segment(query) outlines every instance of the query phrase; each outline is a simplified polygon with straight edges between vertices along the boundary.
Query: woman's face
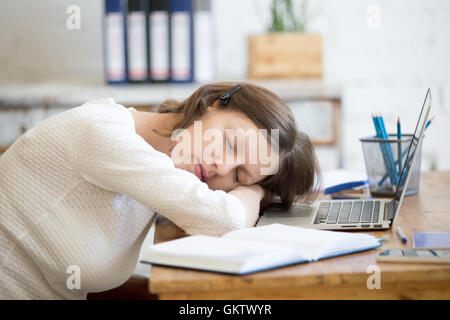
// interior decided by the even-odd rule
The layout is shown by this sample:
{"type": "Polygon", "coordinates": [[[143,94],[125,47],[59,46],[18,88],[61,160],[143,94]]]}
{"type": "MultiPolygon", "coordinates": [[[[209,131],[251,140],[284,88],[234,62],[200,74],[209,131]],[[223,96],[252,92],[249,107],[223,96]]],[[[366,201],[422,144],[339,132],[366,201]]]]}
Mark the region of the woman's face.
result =
{"type": "Polygon", "coordinates": [[[224,108],[220,109],[216,106],[210,106],[200,118],[188,127],[180,131],[176,137],[172,136],[172,140],[177,140],[171,152],[171,157],[176,167],[191,172],[208,185],[210,189],[229,191],[238,185],[251,185],[259,182],[265,178],[267,174],[277,168],[278,154],[272,150],[266,138],[252,121],[243,113],[230,109],[224,108]]]}

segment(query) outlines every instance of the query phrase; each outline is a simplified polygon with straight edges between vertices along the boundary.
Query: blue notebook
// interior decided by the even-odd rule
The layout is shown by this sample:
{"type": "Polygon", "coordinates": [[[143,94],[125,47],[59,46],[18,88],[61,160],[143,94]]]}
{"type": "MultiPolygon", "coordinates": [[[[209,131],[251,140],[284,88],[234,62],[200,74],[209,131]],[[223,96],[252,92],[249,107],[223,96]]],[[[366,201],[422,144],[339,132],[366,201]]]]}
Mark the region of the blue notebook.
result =
{"type": "Polygon", "coordinates": [[[191,0],[169,0],[170,10],[170,51],[171,81],[174,82],[192,82],[193,78],[194,62],[193,53],[193,17],[191,0]]]}
{"type": "Polygon", "coordinates": [[[170,37],[169,0],[147,0],[149,3],[149,61],[150,71],[150,80],[153,82],[166,82],[170,80],[170,37]]]}
{"type": "Polygon", "coordinates": [[[322,185],[321,189],[325,194],[331,194],[367,185],[370,183],[366,175],[341,169],[325,171],[322,174],[322,185]]]}
{"type": "Polygon", "coordinates": [[[414,232],[413,244],[414,248],[419,249],[450,249],[450,232],[414,232]]]}
{"type": "Polygon", "coordinates": [[[280,224],[272,224],[259,227],[243,229],[230,232],[221,237],[217,237],[201,235],[195,235],[150,246],[144,253],[141,262],[159,265],[231,274],[246,274],[299,263],[311,262],[336,256],[377,248],[381,245],[376,238],[370,235],[359,233],[351,233],[328,231],[289,226],[280,224]]]}
{"type": "Polygon", "coordinates": [[[147,80],[148,76],[148,64],[147,41],[148,37],[147,30],[147,3],[143,0],[128,0],[127,29],[127,54],[128,78],[130,82],[143,82],[147,80]]]}
{"type": "Polygon", "coordinates": [[[108,83],[113,84],[123,84],[128,82],[127,71],[127,46],[126,21],[127,4],[125,0],[105,0],[104,36],[104,42],[105,48],[104,52],[105,58],[105,76],[108,83]]]}

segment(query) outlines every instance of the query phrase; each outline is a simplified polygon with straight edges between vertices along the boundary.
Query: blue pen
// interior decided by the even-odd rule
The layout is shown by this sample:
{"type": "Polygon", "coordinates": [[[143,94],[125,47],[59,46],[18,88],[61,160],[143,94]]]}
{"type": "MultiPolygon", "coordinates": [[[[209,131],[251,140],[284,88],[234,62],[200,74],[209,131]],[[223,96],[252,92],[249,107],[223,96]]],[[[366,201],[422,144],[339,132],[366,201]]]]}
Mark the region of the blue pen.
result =
{"type": "Polygon", "coordinates": [[[398,236],[401,238],[402,243],[407,243],[407,238],[400,227],[398,225],[397,228],[396,228],[398,236]]]}

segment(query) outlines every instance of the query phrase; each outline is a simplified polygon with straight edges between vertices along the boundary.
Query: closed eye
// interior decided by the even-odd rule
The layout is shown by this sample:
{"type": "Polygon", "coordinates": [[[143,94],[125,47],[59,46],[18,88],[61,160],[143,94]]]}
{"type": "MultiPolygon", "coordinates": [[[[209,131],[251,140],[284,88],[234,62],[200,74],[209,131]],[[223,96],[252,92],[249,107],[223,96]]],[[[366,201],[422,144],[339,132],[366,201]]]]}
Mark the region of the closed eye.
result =
{"type": "Polygon", "coordinates": [[[229,139],[225,139],[227,140],[227,143],[232,151],[234,151],[234,146],[230,141],[229,139]]]}

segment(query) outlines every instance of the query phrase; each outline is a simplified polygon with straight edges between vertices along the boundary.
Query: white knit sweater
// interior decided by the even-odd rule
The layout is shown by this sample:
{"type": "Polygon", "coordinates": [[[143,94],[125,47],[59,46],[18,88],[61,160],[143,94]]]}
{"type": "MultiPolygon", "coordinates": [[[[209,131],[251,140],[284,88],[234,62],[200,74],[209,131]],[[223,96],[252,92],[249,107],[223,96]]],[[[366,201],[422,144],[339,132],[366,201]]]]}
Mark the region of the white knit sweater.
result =
{"type": "Polygon", "coordinates": [[[105,291],[121,285],[130,277],[136,265],[140,248],[150,226],[149,222],[156,212],[166,217],[190,234],[221,235],[229,231],[243,227],[245,218],[243,205],[237,197],[220,190],[212,191],[191,172],[175,168],[169,156],[157,151],[135,132],[134,120],[128,110],[111,99],[97,99],[49,118],[23,134],[0,158],[0,299],[85,299],[88,292],[105,291]]]}

